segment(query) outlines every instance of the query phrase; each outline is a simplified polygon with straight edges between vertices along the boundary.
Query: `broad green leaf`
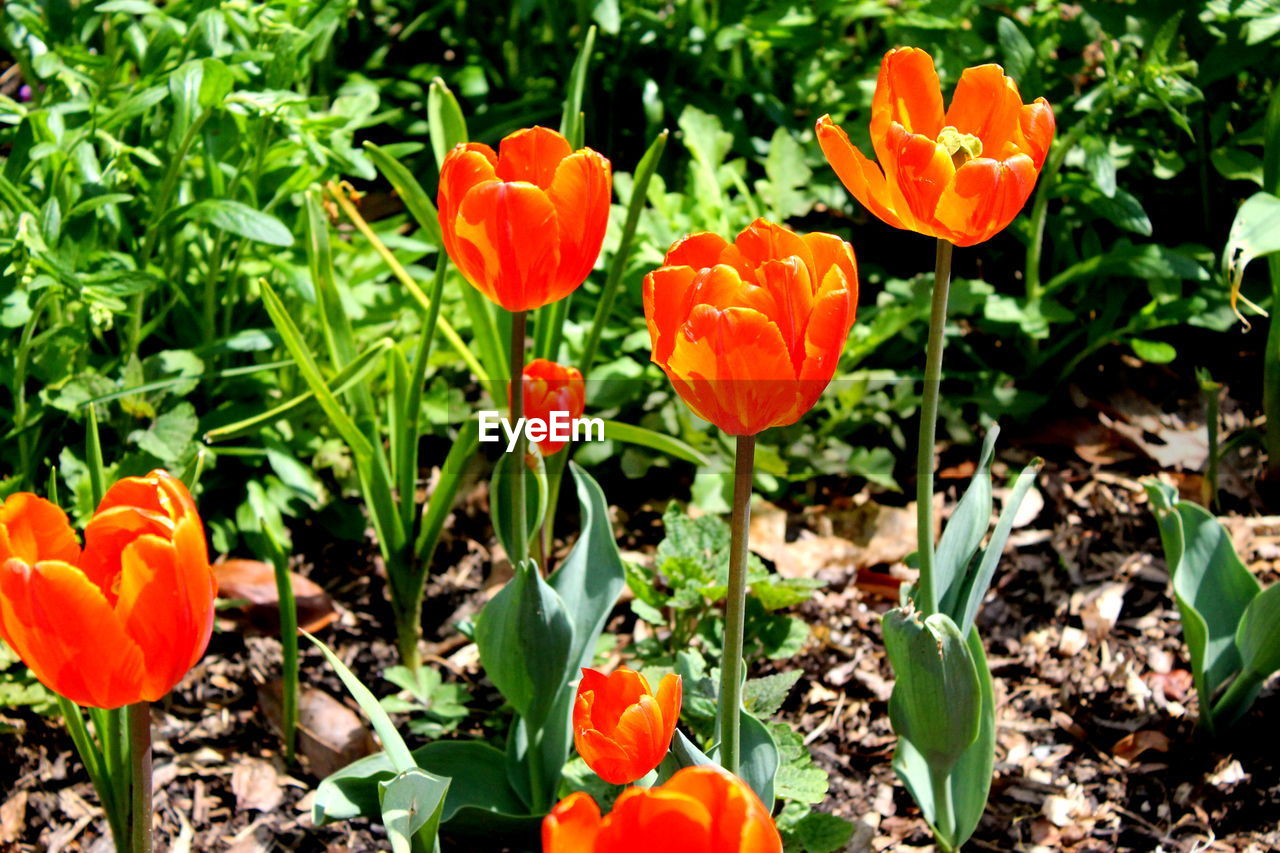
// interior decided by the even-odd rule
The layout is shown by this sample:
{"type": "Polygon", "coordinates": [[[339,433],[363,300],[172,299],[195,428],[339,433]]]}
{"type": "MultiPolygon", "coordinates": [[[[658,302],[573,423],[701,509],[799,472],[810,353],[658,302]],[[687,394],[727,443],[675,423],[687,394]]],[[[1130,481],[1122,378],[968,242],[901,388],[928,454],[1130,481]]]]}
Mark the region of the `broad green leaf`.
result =
{"type": "MultiPolygon", "coordinates": [[[[975,666],[980,692],[977,736],[952,767],[947,785],[956,829],[953,838],[947,839],[952,849],[958,849],[972,834],[980,820],[988,798],[994,765],[995,737],[994,689],[981,640],[975,629],[971,629],[966,644],[975,666]]],[[[900,735],[895,751],[893,764],[895,771],[919,806],[930,826],[941,839],[936,823],[937,815],[929,766],[923,755],[910,741],[900,735]]]]}
{"type": "Polygon", "coordinates": [[[1003,56],[1005,73],[1015,80],[1019,81],[1023,87],[1023,91],[1028,91],[1028,75],[1034,67],[1035,49],[1016,23],[1008,17],[1002,16],[996,22],[997,36],[1003,56]]]}
{"type": "Polygon", "coordinates": [[[779,766],[778,748],[766,725],[745,709],[740,712],[740,733],[741,755],[738,775],[751,786],[768,810],[772,811],[775,800],[774,792],[775,780],[779,766]]]}
{"type": "Polygon", "coordinates": [[[129,434],[128,440],[161,461],[170,465],[180,460],[190,448],[198,428],[198,419],[195,408],[191,403],[183,402],[158,416],[147,430],[135,430],[129,434]]]}
{"type": "Polygon", "coordinates": [[[1130,345],[1136,355],[1144,361],[1155,364],[1165,364],[1173,361],[1177,355],[1177,350],[1171,345],[1164,342],[1138,338],[1129,339],[1130,345]]]}
{"type": "Polygon", "coordinates": [[[475,638],[486,674],[531,729],[537,731],[543,726],[561,687],[569,676],[570,656],[573,646],[573,627],[558,594],[541,577],[534,562],[529,559],[518,566],[512,579],[482,610],[476,621],[475,638]]]}
{"type": "Polygon", "coordinates": [[[933,563],[933,589],[938,600],[926,604],[928,610],[946,613],[956,622],[960,621],[963,605],[961,597],[970,565],[990,526],[992,513],[991,465],[994,457],[995,442],[999,434],[999,427],[994,423],[986,434],[976,469],[968,487],[955,508],[938,542],[933,563]]]}
{"type": "Polygon", "coordinates": [[[255,209],[243,203],[227,199],[204,199],[186,208],[182,213],[182,218],[211,225],[221,230],[265,244],[284,247],[291,246],[294,241],[289,229],[275,216],[255,209]]]}
{"type": "Polygon", "coordinates": [[[835,815],[817,811],[807,814],[797,822],[791,832],[806,853],[835,853],[846,850],[849,846],[855,827],[850,821],[835,815]]]}
{"type": "Polygon", "coordinates": [[[1280,584],[1275,584],[1254,597],[1246,609],[1237,629],[1236,641],[1243,663],[1243,668],[1264,679],[1280,669],[1280,584]]]}
{"type": "Polygon", "coordinates": [[[565,561],[547,581],[559,596],[572,624],[572,643],[569,655],[569,667],[542,735],[543,766],[548,776],[544,788],[551,787],[567,759],[572,738],[571,712],[581,668],[591,666],[597,641],[625,585],[624,567],[615,539],[607,500],[601,488],[586,471],[575,463],[569,462],[580,506],[581,531],[578,539],[565,561]]]}
{"type": "Polygon", "coordinates": [[[528,458],[533,458],[535,467],[531,469],[520,460],[518,452],[503,452],[496,463],[490,482],[490,509],[495,533],[508,554],[514,560],[522,558],[514,554],[515,529],[514,476],[523,475],[525,479],[525,507],[526,541],[531,542],[540,525],[547,508],[548,493],[544,459],[530,442],[528,458]]]}
{"type": "Polygon", "coordinates": [[[885,645],[896,679],[889,705],[890,717],[895,732],[911,742],[936,774],[945,775],[977,737],[980,729],[981,686],[975,663],[963,637],[952,619],[940,612],[921,620],[919,613],[895,609],[887,613],[882,620],[885,645]]]}
{"type": "MultiPolygon", "coordinates": [[[[1081,143],[1085,158],[1085,167],[1093,179],[1094,187],[1110,200],[1115,197],[1117,192],[1116,163],[1111,154],[1108,139],[1096,136],[1087,136],[1081,143]]],[[[1150,223],[1147,219],[1147,233],[1150,233],[1150,223]]],[[[1137,210],[1142,211],[1140,205],[1137,210]]]]}
{"type": "Polygon", "coordinates": [[[744,706],[753,714],[762,719],[767,719],[778,712],[793,687],[803,674],[802,670],[792,670],[756,678],[748,679],[744,686],[744,706]]]}
{"type": "Polygon", "coordinates": [[[427,107],[429,133],[434,154],[438,166],[442,165],[445,157],[454,146],[468,141],[466,122],[458,101],[443,79],[438,77],[433,79],[429,87],[427,107]]]}
{"type": "Polygon", "coordinates": [[[1236,638],[1239,625],[1249,605],[1259,595],[1259,584],[1243,565],[1235,551],[1228,533],[1218,520],[1200,506],[1179,500],[1175,488],[1155,481],[1149,481],[1144,484],[1158,524],[1192,666],[1195,686],[1201,702],[1202,721],[1212,733],[1217,723],[1209,709],[1221,687],[1241,669],[1242,661],[1236,638]]]}
{"type": "MultiPolygon", "coordinates": [[[[463,809],[479,809],[495,814],[522,816],[525,812],[523,804],[508,783],[503,753],[483,741],[436,741],[414,750],[411,755],[415,764],[433,774],[450,780],[441,816],[443,822],[450,823],[463,809]]],[[[325,778],[317,788],[312,811],[313,822],[318,826],[359,817],[376,817],[379,812],[378,786],[396,775],[393,765],[387,752],[380,752],[356,761],[325,778]]]]}
{"type": "Polygon", "coordinates": [[[420,836],[425,844],[434,846],[446,795],[450,785],[449,780],[436,776],[416,767],[401,772],[388,781],[379,784],[382,820],[394,853],[411,853],[413,836],[420,836]]]}
{"type": "Polygon", "coordinates": [[[1243,203],[1236,213],[1223,254],[1224,271],[1230,286],[1230,297],[1232,309],[1243,319],[1237,307],[1237,302],[1241,301],[1259,313],[1265,312],[1239,293],[1245,269],[1253,259],[1280,251],[1280,197],[1265,191],[1255,194],[1243,203]]]}

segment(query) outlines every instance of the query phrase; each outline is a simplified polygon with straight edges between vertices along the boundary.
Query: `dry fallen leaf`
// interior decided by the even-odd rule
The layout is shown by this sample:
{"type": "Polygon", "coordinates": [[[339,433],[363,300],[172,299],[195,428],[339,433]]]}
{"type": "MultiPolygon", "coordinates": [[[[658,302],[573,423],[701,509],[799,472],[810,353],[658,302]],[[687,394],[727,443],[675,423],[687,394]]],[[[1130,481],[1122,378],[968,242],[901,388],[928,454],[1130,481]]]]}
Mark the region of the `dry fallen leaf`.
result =
{"type": "MultiPolygon", "coordinates": [[[[356,760],[377,751],[377,745],[361,717],[341,702],[319,689],[304,687],[300,692],[298,710],[298,751],[307,761],[313,775],[323,778],[356,760]]],[[[259,699],[264,711],[279,731],[281,686],[277,680],[259,689],[259,699]]]]}
{"type": "MultiPolygon", "coordinates": [[[[227,559],[213,566],[219,589],[218,594],[225,599],[240,599],[248,602],[243,611],[242,620],[247,629],[266,634],[276,634],[279,630],[279,604],[274,569],[270,564],[259,561],[236,559],[227,559]]],[[[332,601],[323,588],[303,576],[290,572],[290,578],[296,605],[298,623],[301,630],[315,633],[335,621],[337,617],[332,601]]]]}
{"type": "Polygon", "coordinates": [[[0,808],[0,844],[10,844],[18,841],[25,826],[25,821],[28,795],[26,791],[18,791],[9,798],[0,808]]]}
{"type": "Polygon", "coordinates": [[[1129,734],[1116,743],[1112,750],[1113,755],[1117,758],[1127,762],[1132,762],[1140,755],[1149,750],[1154,750],[1160,752],[1168,752],[1170,745],[1170,739],[1161,731],[1149,729],[1143,729],[1129,734]]]}
{"type": "Polygon", "coordinates": [[[231,778],[231,788],[236,797],[237,808],[241,810],[255,810],[263,812],[270,812],[278,806],[284,797],[280,777],[274,765],[267,761],[251,757],[242,759],[234,767],[231,778]]]}

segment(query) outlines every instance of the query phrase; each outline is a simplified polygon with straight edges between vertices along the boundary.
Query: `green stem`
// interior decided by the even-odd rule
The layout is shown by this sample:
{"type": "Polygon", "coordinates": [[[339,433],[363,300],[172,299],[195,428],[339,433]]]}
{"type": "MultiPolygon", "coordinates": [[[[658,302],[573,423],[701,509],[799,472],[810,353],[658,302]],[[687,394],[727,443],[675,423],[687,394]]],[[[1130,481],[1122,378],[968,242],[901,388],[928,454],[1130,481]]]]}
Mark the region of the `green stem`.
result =
{"type": "Polygon", "coordinates": [[[952,809],[950,783],[950,773],[938,773],[931,768],[929,773],[934,805],[935,814],[934,827],[936,831],[935,839],[942,850],[951,851],[955,849],[952,845],[955,834],[955,824],[952,809]]]}
{"type": "Polygon", "coordinates": [[[740,716],[742,704],[742,685],[746,587],[746,571],[751,491],[754,464],[755,436],[738,436],[735,458],[734,495],[731,522],[730,557],[721,674],[719,714],[720,744],[720,764],[736,775],[740,762],[740,716]]]}
{"type": "Polygon", "coordinates": [[[130,737],[130,754],[133,782],[132,788],[131,853],[152,853],[152,759],[150,703],[143,701],[128,707],[128,714],[130,737]]]}
{"type": "Polygon", "coordinates": [[[1266,421],[1265,437],[1268,456],[1268,478],[1273,482],[1280,483],[1280,317],[1276,316],[1280,309],[1280,256],[1273,255],[1269,260],[1270,275],[1272,286],[1271,317],[1269,321],[1269,330],[1264,350],[1263,409],[1266,421]]]}
{"type": "Polygon", "coordinates": [[[111,777],[105,764],[105,757],[90,736],[79,706],[62,696],[57,694],[58,703],[70,735],[102,804],[116,848],[123,848],[126,843],[126,832],[119,805],[119,780],[111,777]]]}
{"type": "Polygon", "coordinates": [[[527,450],[524,430],[520,422],[524,412],[523,381],[527,312],[512,312],[512,326],[510,352],[511,379],[510,392],[510,427],[517,430],[515,451],[516,461],[512,483],[513,521],[513,554],[509,555],[513,565],[517,566],[529,557],[526,496],[526,469],[525,458],[527,450]]]}
{"type": "Polygon", "coordinates": [[[283,684],[281,722],[282,735],[285,747],[285,761],[290,763],[294,762],[298,711],[299,673],[298,629],[296,603],[285,551],[270,528],[264,524],[262,530],[274,571],[279,606],[280,626],[280,638],[282,646],[282,680],[283,684]]]}
{"type": "Polygon", "coordinates": [[[933,473],[937,415],[953,246],[948,241],[940,239],[937,245],[934,283],[927,348],[923,395],[921,407],[917,461],[917,505],[919,584],[918,606],[929,616],[936,612],[938,604],[933,575],[933,473]]]}

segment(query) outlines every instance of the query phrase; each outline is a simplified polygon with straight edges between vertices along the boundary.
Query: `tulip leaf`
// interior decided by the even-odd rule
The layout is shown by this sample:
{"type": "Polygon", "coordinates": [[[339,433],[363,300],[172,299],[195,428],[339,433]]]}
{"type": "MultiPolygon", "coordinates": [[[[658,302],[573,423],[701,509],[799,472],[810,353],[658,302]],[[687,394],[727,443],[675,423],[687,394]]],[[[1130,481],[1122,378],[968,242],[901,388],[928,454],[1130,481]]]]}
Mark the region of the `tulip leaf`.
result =
{"type": "Polygon", "coordinates": [[[772,811],[775,799],[774,790],[776,777],[780,763],[778,747],[766,725],[745,709],[740,711],[740,763],[738,775],[751,786],[768,810],[772,811]]]}
{"type": "Polygon", "coordinates": [[[393,768],[401,773],[417,766],[408,749],[385,710],[373,694],[323,642],[304,630],[304,635],[321,651],[349,692],[364,712],[380,739],[393,768]]]}
{"type": "Polygon", "coordinates": [[[703,752],[677,728],[673,737],[668,755],[664,760],[659,770],[659,783],[664,782],[679,769],[694,766],[719,766],[716,761],[708,756],[703,752]]]}
{"type": "Polygon", "coordinates": [[[961,598],[970,565],[990,525],[992,506],[991,466],[999,427],[993,424],[986,434],[976,469],[968,487],[958,503],[938,542],[933,563],[933,588],[938,596],[937,602],[928,602],[928,609],[949,614],[958,624],[963,606],[961,598]]]}
{"type": "Polygon", "coordinates": [[[428,119],[428,129],[434,154],[438,166],[442,165],[446,155],[458,144],[468,142],[466,122],[458,101],[443,79],[435,77],[429,86],[427,107],[428,119]]]}
{"type": "Polygon", "coordinates": [[[560,131],[575,151],[584,145],[584,135],[583,114],[581,108],[587,73],[596,37],[596,28],[593,24],[587,31],[582,46],[570,72],[568,89],[563,108],[560,131]]]}
{"type": "Polygon", "coordinates": [[[625,585],[624,567],[614,536],[607,500],[600,486],[582,467],[570,461],[580,507],[581,533],[570,554],[548,580],[549,586],[558,594],[571,621],[573,634],[567,676],[560,686],[541,738],[542,764],[546,776],[544,790],[553,789],[567,758],[572,740],[571,711],[581,668],[591,666],[597,640],[625,585]]]}
{"type": "Polygon", "coordinates": [[[426,238],[443,251],[443,243],[438,214],[435,205],[410,170],[394,157],[384,148],[366,140],[363,145],[376,167],[394,188],[426,238]]]}
{"type": "Polygon", "coordinates": [[[1174,487],[1154,481],[1144,484],[1158,524],[1192,666],[1195,686],[1202,706],[1202,721],[1211,733],[1219,722],[1209,710],[1219,690],[1242,669],[1241,649],[1237,644],[1237,632],[1247,610],[1260,591],[1259,585],[1236,554],[1228,532],[1215,517],[1198,505],[1180,500],[1174,487]]]}
{"type": "MultiPolygon", "coordinates": [[[[490,483],[492,522],[499,541],[513,561],[521,558],[512,552],[515,530],[515,521],[513,479],[519,469],[516,468],[519,453],[503,452],[495,466],[490,483]]],[[[525,468],[525,519],[527,526],[526,541],[532,541],[533,535],[539,528],[546,510],[548,491],[544,459],[530,441],[528,458],[534,461],[534,468],[525,468]]]]}
{"type": "MultiPolygon", "coordinates": [[[[995,740],[995,716],[993,683],[980,638],[976,629],[970,629],[965,644],[974,662],[981,693],[978,736],[970,746],[963,751],[950,772],[947,786],[954,823],[953,836],[943,839],[957,850],[972,835],[981,819],[988,798],[994,764],[995,740]]],[[[938,833],[936,808],[929,766],[920,751],[907,739],[900,735],[893,759],[894,769],[916,801],[929,824],[938,833]]]]}
{"type": "MultiPolygon", "coordinates": [[[[415,750],[411,754],[416,765],[436,776],[451,780],[441,808],[441,822],[448,824],[451,831],[457,831],[459,825],[475,824],[482,812],[486,820],[531,820],[522,801],[508,783],[503,753],[483,741],[434,741],[415,750]]],[[[312,810],[313,822],[318,826],[359,817],[374,818],[380,813],[379,786],[394,778],[396,774],[390,758],[385,751],[358,760],[327,777],[317,787],[312,810]]]]}
{"type": "Polygon", "coordinates": [[[1243,668],[1265,678],[1280,668],[1280,584],[1275,584],[1260,593],[1250,602],[1238,626],[1236,640],[1243,662],[1243,668]]]}
{"type": "Polygon", "coordinates": [[[973,658],[953,619],[939,612],[922,620],[918,612],[895,608],[883,617],[884,643],[897,680],[889,704],[890,717],[896,734],[908,739],[921,754],[934,773],[945,775],[978,736],[980,725],[981,686],[973,658]]]}
{"type": "Polygon", "coordinates": [[[615,440],[659,451],[681,460],[695,465],[704,466],[712,464],[708,458],[690,445],[672,436],[642,427],[613,420],[604,420],[604,435],[606,440],[615,440]]]}
{"type": "Polygon", "coordinates": [[[412,768],[396,775],[390,780],[379,783],[378,790],[382,818],[393,853],[412,853],[412,838],[419,836],[430,850],[435,844],[446,794],[450,786],[449,780],[434,775],[419,768],[412,768]]]}
{"type": "Polygon", "coordinates": [[[567,680],[573,641],[573,628],[559,595],[542,579],[534,562],[528,559],[517,566],[514,576],[486,606],[476,619],[475,638],[486,674],[533,732],[540,730],[546,720],[561,686],[567,680]]]}
{"type": "Polygon", "coordinates": [[[957,603],[963,608],[955,621],[960,631],[966,636],[973,625],[979,608],[987,592],[1023,500],[1035,482],[1044,460],[1036,458],[1021,471],[1010,494],[1001,511],[999,518],[986,547],[965,579],[965,585],[957,603]]]}

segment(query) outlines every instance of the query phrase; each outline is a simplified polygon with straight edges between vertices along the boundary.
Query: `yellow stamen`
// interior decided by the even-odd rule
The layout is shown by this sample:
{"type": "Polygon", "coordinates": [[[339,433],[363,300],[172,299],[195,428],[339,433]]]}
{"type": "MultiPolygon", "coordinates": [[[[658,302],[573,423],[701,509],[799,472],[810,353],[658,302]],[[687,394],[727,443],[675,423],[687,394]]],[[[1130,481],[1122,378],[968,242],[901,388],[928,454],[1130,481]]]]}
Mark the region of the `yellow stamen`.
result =
{"type": "Polygon", "coordinates": [[[954,164],[957,169],[970,160],[981,156],[983,148],[981,140],[975,135],[963,133],[951,126],[946,126],[939,133],[937,139],[938,144],[946,148],[947,152],[952,158],[954,164]]]}

